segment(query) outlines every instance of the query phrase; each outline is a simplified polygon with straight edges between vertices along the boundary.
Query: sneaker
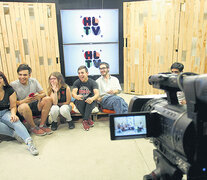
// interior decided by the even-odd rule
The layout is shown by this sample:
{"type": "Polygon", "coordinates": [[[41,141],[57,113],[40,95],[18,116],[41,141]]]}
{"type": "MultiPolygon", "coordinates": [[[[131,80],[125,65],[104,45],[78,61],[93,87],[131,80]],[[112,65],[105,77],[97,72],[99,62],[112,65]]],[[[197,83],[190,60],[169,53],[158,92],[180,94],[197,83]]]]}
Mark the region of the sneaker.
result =
{"type": "Polygon", "coordinates": [[[89,126],[92,127],[94,126],[94,122],[90,119],[87,121],[89,126]]]}
{"type": "Polygon", "coordinates": [[[35,145],[34,145],[32,140],[31,140],[27,143],[28,149],[29,150],[31,154],[35,156],[39,154],[38,150],[36,149],[35,145]]]}
{"type": "Polygon", "coordinates": [[[74,129],[75,127],[75,126],[72,120],[68,122],[68,128],[70,129],[74,129]]]}
{"type": "Polygon", "coordinates": [[[82,125],[83,125],[83,129],[87,131],[89,130],[90,126],[88,124],[87,120],[83,120],[82,125]]]}
{"type": "Polygon", "coordinates": [[[57,126],[58,128],[57,123],[58,122],[54,122],[54,120],[51,125],[51,127],[52,131],[53,131],[57,130],[57,126]]]}
{"type": "Polygon", "coordinates": [[[39,127],[40,129],[44,131],[47,135],[49,135],[53,133],[54,132],[50,130],[52,129],[48,128],[45,124],[43,127],[39,127]]]}
{"type": "Polygon", "coordinates": [[[45,134],[47,133],[38,127],[34,127],[36,128],[31,129],[31,132],[36,135],[41,136],[47,135],[45,134]]]}

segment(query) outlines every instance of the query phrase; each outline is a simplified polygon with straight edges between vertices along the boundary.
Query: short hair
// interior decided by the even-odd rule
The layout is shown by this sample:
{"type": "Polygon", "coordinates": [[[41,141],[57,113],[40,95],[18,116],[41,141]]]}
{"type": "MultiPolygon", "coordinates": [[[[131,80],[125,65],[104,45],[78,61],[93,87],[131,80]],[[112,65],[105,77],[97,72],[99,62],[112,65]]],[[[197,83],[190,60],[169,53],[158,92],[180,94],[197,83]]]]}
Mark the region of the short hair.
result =
{"type": "Polygon", "coordinates": [[[178,69],[181,73],[183,71],[184,67],[184,65],[182,63],[176,62],[172,64],[171,66],[171,70],[174,69],[178,69]]]}
{"type": "Polygon", "coordinates": [[[79,66],[78,71],[84,69],[85,69],[86,72],[88,72],[88,68],[84,65],[80,66],[80,68],[79,66]]]}
{"type": "Polygon", "coordinates": [[[28,70],[29,74],[31,74],[32,70],[29,66],[28,64],[20,64],[18,68],[17,69],[17,73],[18,73],[23,70],[28,70]]]}
{"type": "Polygon", "coordinates": [[[105,65],[107,69],[108,67],[109,69],[109,64],[105,62],[101,62],[99,66],[100,68],[101,65],[105,65]]]}
{"type": "Polygon", "coordinates": [[[10,86],[6,77],[3,72],[0,71],[0,77],[2,77],[4,81],[5,87],[10,87],[10,86]]]}

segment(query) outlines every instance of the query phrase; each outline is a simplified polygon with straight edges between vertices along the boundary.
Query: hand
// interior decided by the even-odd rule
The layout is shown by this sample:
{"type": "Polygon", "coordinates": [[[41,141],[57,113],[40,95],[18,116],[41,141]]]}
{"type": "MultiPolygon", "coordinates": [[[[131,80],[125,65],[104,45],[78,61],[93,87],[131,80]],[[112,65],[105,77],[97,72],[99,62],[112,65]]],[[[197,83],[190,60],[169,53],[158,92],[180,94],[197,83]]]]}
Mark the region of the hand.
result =
{"type": "Polygon", "coordinates": [[[84,101],[89,104],[90,104],[94,101],[93,100],[90,96],[90,98],[88,98],[84,101]]]}
{"type": "Polygon", "coordinates": [[[83,100],[84,99],[83,95],[77,95],[76,98],[78,100],[83,100]]]}
{"type": "Polygon", "coordinates": [[[40,94],[38,93],[36,93],[33,97],[34,99],[32,100],[36,100],[40,101],[42,98],[40,94]]]}
{"type": "Polygon", "coordinates": [[[14,122],[15,122],[19,120],[19,117],[17,115],[13,114],[11,116],[11,120],[9,121],[14,122]]]}
{"type": "Polygon", "coordinates": [[[109,90],[107,93],[112,95],[116,93],[115,92],[114,90],[109,90]]]}
{"type": "Polygon", "coordinates": [[[52,86],[53,91],[56,93],[59,91],[59,87],[57,85],[53,84],[51,84],[52,86]]]}

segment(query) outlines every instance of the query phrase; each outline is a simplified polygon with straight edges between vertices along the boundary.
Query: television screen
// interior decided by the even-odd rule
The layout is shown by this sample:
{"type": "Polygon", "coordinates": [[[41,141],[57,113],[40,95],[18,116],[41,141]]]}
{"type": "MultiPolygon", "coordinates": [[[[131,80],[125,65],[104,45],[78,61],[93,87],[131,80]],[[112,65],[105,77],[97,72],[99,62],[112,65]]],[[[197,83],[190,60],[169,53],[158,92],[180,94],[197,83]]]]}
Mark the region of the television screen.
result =
{"type": "Polygon", "coordinates": [[[110,67],[110,74],[119,74],[119,65],[118,56],[119,58],[118,49],[118,44],[116,43],[112,43],[110,44],[89,44],[69,45],[63,45],[64,54],[65,74],[66,77],[71,76],[76,76],[78,75],[77,71],[78,67],[82,65],[86,65],[87,66],[89,71],[89,75],[100,75],[99,66],[100,62],[105,62],[109,63],[110,67]]]}
{"type": "Polygon", "coordinates": [[[118,28],[118,9],[95,9],[91,10],[60,10],[61,17],[62,35],[63,44],[84,43],[99,43],[118,42],[118,35],[119,37],[118,28]]]}

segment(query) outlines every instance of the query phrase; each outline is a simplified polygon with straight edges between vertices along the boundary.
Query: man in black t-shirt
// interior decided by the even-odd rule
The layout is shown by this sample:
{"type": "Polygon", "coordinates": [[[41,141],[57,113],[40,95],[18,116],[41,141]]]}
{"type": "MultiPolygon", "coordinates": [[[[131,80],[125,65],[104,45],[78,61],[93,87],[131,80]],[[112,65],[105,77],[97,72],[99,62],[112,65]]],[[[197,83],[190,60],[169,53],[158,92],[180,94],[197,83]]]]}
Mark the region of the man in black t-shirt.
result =
{"type": "Polygon", "coordinates": [[[98,86],[96,82],[93,79],[89,78],[88,77],[88,70],[86,66],[80,66],[78,69],[78,75],[79,79],[74,82],[73,86],[72,95],[75,100],[74,102],[77,108],[82,115],[83,117],[83,121],[82,126],[83,124],[83,129],[88,131],[90,127],[92,127],[94,126],[94,122],[91,120],[90,116],[92,111],[95,106],[95,101],[99,96],[98,86]]]}

